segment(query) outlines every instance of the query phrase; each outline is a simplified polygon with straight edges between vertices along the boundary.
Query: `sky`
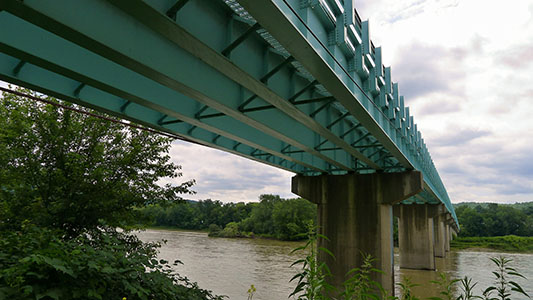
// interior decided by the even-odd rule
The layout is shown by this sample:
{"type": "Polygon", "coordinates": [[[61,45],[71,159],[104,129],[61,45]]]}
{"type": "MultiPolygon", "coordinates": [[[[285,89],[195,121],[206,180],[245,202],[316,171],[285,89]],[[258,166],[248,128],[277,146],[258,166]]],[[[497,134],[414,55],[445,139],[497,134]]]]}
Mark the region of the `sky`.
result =
{"type": "MultiPolygon", "coordinates": [[[[533,104],[533,45],[533,1],[467,0],[460,1],[450,0],[356,0],[355,4],[363,21],[369,19],[371,37],[376,47],[382,47],[384,66],[391,66],[393,81],[399,83],[400,90],[420,130],[452,202],[487,202],[508,203],[533,201],[533,104]]],[[[224,202],[257,201],[259,195],[267,193],[296,198],[290,191],[290,179],[294,174],[220,151],[183,142],[175,141],[171,150],[172,160],[182,166],[183,177],[178,180],[196,179],[195,195],[184,196],[189,199],[216,199],[224,202]]]]}
{"type": "MultiPolygon", "coordinates": [[[[533,201],[533,1],[466,0],[462,1],[448,0],[373,0],[355,1],[362,20],[369,20],[371,37],[376,47],[382,46],[384,65],[391,66],[393,81],[399,83],[400,91],[413,114],[439,173],[453,202],[487,202],[508,203],[533,201]]],[[[290,192],[290,178],[293,174],[218,151],[179,142],[172,149],[172,157],[182,165],[185,177],[197,179],[197,199],[219,199],[223,201],[255,201],[261,193],[279,194],[283,197],[295,197],[290,192]]]]}

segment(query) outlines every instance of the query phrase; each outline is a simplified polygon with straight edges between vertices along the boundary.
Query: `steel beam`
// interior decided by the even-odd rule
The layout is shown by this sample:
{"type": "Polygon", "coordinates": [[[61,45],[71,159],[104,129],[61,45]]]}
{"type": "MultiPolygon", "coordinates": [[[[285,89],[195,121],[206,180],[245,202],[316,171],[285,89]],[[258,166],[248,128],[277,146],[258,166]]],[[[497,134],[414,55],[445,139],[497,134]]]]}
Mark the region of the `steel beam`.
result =
{"type": "Polygon", "coordinates": [[[295,172],[311,171],[320,172],[325,171],[299,161],[288,155],[282,154],[252,143],[243,144],[237,136],[234,140],[226,137],[217,139],[208,138],[222,131],[210,127],[213,131],[206,130],[183,122],[179,125],[169,126],[157,125],[161,113],[141,105],[130,102],[128,114],[120,110],[124,99],[87,85],[82,92],[76,95],[76,87],[80,84],[73,80],[46,70],[36,66],[27,64],[27,69],[18,76],[14,76],[8,71],[15,59],[0,53],[0,79],[10,82],[62,99],[106,112],[119,117],[128,119],[174,134],[190,139],[201,144],[219,149],[252,159],[290,171],[295,172]],[[269,161],[253,157],[250,153],[258,150],[266,152],[276,160],[269,161]],[[299,167],[288,168],[288,163],[282,164],[277,162],[283,161],[298,163],[299,167]],[[235,143],[244,146],[238,152],[235,148],[235,143]],[[190,128],[198,128],[199,132],[193,132],[190,128]],[[233,143],[232,147],[228,146],[233,143]]]}
{"type": "MultiPolygon", "coordinates": [[[[296,122],[290,129],[299,141],[287,136],[285,132],[281,132],[272,128],[217,101],[203,94],[168,77],[164,75],[125,56],[111,49],[102,50],[105,46],[61,24],[38,12],[13,1],[13,7],[8,7],[14,12],[29,18],[33,22],[47,24],[49,30],[62,32],[66,37],[74,39],[79,42],[91,44],[96,50],[100,50],[113,59],[116,55],[121,58],[120,62],[128,66],[132,64],[136,70],[140,70],[165,85],[156,85],[151,81],[144,81],[140,79],[138,84],[131,84],[131,82],[122,82],[130,88],[138,88],[137,94],[153,93],[158,90],[168,94],[143,104],[152,105],[164,98],[167,103],[170,99],[182,98],[185,94],[204,104],[212,107],[233,118],[227,118],[242,122],[277,139],[293,145],[298,148],[306,150],[309,154],[346,170],[351,170],[348,159],[344,165],[337,160],[341,157],[337,155],[324,155],[313,149],[313,136],[307,137],[309,147],[300,141],[305,133],[296,122]],[[182,93],[171,92],[162,88],[167,86],[182,93]]],[[[141,76],[134,73],[119,74],[118,72],[126,72],[118,66],[100,59],[95,55],[61,41],[57,41],[57,37],[50,35],[46,39],[48,43],[56,42],[52,45],[48,45],[51,51],[45,51],[45,43],[37,48],[29,40],[23,41],[14,36],[12,42],[25,45],[25,50],[35,52],[42,51],[37,55],[31,56],[34,60],[39,56],[44,57],[49,56],[51,60],[59,61],[63,60],[62,64],[70,64],[70,70],[83,70],[91,72],[97,76],[107,76],[104,82],[113,82],[112,86],[116,86],[118,79],[135,78],[141,76]],[[68,52],[68,56],[53,51],[54,47],[68,52]],[[75,53],[80,53],[77,59],[75,53]],[[102,73],[98,70],[107,70],[102,73]]],[[[10,22],[9,27],[17,27],[22,31],[25,25],[6,18],[1,19],[4,24],[10,22]]],[[[40,35],[47,33],[45,31],[35,35],[36,40],[40,35]]],[[[181,105],[177,110],[183,110],[186,106],[181,105]]],[[[25,36],[31,37],[29,29],[25,36]]]]}

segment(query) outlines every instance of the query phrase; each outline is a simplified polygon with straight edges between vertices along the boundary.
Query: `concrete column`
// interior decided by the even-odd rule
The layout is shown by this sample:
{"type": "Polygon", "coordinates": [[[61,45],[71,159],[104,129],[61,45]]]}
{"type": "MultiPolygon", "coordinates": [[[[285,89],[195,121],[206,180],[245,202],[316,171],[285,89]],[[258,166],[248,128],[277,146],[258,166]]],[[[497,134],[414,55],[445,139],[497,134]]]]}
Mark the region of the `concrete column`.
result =
{"type": "Polygon", "coordinates": [[[445,214],[444,216],[445,209],[444,205],[439,205],[439,211],[435,217],[433,222],[434,224],[434,249],[435,257],[442,257],[442,258],[446,257],[445,245],[446,237],[445,238],[446,233],[445,229],[446,223],[445,214]]]}
{"type": "Polygon", "coordinates": [[[446,224],[445,227],[445,251],[448,252],[450,251],[450,225],[446,224]]]}
{"type": "Polygon", "coordinates": [[[457,233],[455,228],[452,225],[450,228],[450,239],[452,240],[456,238],[457,237],[457,233]]]}
{"type": "Polygon", "coordinates": [[[433,233],[434,231],[433,218],[436,214],[436,206],[425,204],[412,204],[408,205],[400,205],[399,236],[400,268],[418,269],[435,270],[434,239],[433,233]]]}
{"type": "Polygon", "coordinates": [[[342,291],[342,284],[347,278],[346,273],[356,267],[360,267],[363,262],[363,254],[369,254],[375,259],[374,266],[384,272],[373,274],[373,280],[377,281],[392,295],[394,291],[394,280],[392,226],[392,205],[422,191],[422,173],[415,171],[400,173],[388,173],[306,176],[296,175],[292,180],[292,192],[317,204],[318,208],[318,231],[330,240],[318,239],[319,247],[325,247],[334,254],[335,259],[320,251],[317,259],[327,264],[331,271],[332,275],[328,280],[335,287],[342,291]]]}

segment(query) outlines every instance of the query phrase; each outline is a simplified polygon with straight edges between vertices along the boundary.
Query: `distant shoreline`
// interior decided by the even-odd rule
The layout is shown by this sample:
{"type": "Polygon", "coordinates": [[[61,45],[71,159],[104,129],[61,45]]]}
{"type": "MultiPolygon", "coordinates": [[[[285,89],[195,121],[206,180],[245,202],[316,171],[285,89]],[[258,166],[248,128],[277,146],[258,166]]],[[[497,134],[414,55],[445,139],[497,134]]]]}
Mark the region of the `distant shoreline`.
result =
{"type": "MultiPolygon", "coordinates": [[[[533,237],[504,236],[500,237],[458,237],[451,241],[450,246],[452,250],[474,252],[478,251],[483,252],[499,252],[516,253],[533,254],[533,237]]],[[[209,234],[208,230],[203,230],[185,229],[168,226],[149,226],[145,229],[185,232],[196,232],[209,234]]],[[[258,235],[252,234],[254,235],[232,236],[209,236],[216,238],[228,238],[251,239],[260,239],[286,241],[274,238],[276,237],[258,235]]]]}
{"type": "Polygon", "coordinates": [[[452,240],[450,244],[451,248],[458,250],[473,251],[481,249],[489,251],[493,251],[515,253],[533,253],[533,237],[525,237],[510,235],[505,236],[483,237],[457,237],[456,239],[452,240]]]}

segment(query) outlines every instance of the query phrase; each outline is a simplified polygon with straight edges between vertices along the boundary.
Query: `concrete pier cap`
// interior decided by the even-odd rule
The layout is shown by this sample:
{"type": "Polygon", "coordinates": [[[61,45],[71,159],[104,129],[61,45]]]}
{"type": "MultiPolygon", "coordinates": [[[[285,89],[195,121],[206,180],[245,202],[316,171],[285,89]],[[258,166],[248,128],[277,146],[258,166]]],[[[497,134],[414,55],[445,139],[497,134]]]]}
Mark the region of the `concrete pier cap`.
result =
{"type": "Polygon", "coordinates": [[[318,239],[318,246],[326,248],[332,252],[335,258],[319,251],[318,260],[327,263],[332,275],[328,280],[334,287],[342,288],[342,283],[347,279],[346,275],[351,269],[362,266],[365,254],[370,255],[375,259],[372,265],[384,273],[374,273],[372,279],[381,284],[383,288],[393,295],[394,287],[392,206],[422,191],[423,185],[422,173],[418,171],[409,171],[398,173],[382,173],[308,176],[297,175],[292,178],[292,192],[318,205],[318,232],[330,240],[318,239]]]}

